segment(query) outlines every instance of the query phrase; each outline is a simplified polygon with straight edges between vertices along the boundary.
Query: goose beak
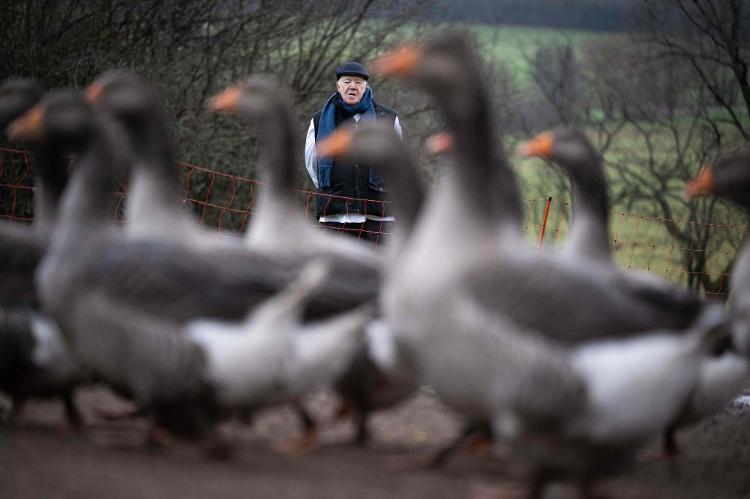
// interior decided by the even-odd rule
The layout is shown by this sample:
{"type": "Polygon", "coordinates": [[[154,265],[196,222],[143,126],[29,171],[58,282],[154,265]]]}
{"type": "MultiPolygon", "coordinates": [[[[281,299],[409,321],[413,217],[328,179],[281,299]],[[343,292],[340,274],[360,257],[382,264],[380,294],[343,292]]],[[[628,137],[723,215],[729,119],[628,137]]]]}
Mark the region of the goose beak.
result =
{"type": "Polygon", "coordinates": [[[372,64],[374,72],[383,76],[406,77],[412,76],[417,63],[422,56],[423,50],[414,43],[410,43],[402,46],[377,58],[372,64]]]}
{"type": "Polygon", "coordinates": [[[238,86],[234,86],[213,97],[209,104],[209,110],[214,113],[232,113],[237,111],[241,94],[241,90],[238,86]]]}
{"type": "Polygon", "coordinates": [[[103,87],[101,84],[94,82],[87,87],[84,95],[87,102],[93,105],[97,104],[100,100],[102,96],[103,92],[103,87]]]}
{"type": "Polygon", "coordinates": [[[425,143],[425,148],[429,153],[434,155],[443,154],[452,151],[454,146],[454,142],[453,135],[448,132],[439,132],[428,137],[425,143]]]}
{"type": "Polygon", "coordinates": [[[321,140],[317,145],[316,149],[318,156],[323,157],[340,156],[350,150],[354,137],[354,130],[350,129],[341,129],[335,131],[330,135],[321,140]]]}
{"type": "Polygon", "coordinates": [[[688,183],[686,190],[686,195],[689,200],[699,196],[713,194],[715,185],[712,166],[708,165],[703,167],[694,180],[688,183]]]}
{"type": "Polygon", "coordinates": [[[16,141],[33,141],[39,139],[42,134],[42,127],[44,115],[43,107],[35,106],[11,123],[8,128],[8,135],[11,140],[16,141]]]}
{"type": "Polygon", "coordinates": [[[551,154],[554,143],[554,135],[550,132],[543,132],[531,140],[522,143],[517,147],[516,152],[523,157],[541,156],[539,157],[549,158],[551,154]]]}

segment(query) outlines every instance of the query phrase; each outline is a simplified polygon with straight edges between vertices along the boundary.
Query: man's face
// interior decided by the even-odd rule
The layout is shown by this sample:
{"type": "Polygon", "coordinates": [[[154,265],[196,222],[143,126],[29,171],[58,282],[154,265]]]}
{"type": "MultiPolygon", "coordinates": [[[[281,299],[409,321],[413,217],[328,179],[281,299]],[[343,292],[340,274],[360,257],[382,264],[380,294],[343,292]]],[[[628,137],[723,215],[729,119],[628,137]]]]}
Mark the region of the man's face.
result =
{"type": "Polygon", "coordinates": [[[357,104],[363,96],[367,87],[367,82],[362,77],[347,75],[343,75],[336,83],[337,90],[346,104],[351,105],[357,104]]]}

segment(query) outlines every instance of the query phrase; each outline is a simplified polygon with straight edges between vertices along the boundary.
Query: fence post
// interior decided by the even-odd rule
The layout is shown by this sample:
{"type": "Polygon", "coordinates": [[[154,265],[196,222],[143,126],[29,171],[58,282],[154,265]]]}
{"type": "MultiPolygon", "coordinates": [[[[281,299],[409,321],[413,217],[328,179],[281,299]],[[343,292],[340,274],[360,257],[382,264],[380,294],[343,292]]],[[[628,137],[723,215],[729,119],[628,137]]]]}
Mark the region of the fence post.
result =
{"type": "Polygon", "coordinates": [[[546,201],[545,209],[542,222],[541,224],[539,240],[539,247],[541,248],[543,244],[545,235],[546,228],[552,197],[548,197],[546,201]]]}

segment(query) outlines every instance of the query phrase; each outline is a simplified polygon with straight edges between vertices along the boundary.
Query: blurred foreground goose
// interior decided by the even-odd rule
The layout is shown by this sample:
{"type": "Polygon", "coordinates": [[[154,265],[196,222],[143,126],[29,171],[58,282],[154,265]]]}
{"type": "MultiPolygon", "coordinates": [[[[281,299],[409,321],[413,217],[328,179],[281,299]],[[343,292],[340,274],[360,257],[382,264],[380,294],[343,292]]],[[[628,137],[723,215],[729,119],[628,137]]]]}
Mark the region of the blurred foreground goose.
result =
{"type": "MultiPolygon", "coordinates": [[[[447,293],[430,314],[419,319],[434,333],[413,360],[419,363],[425,380],[433,386],[440,397],[462,413],[477,419],[493,421],[495,432],[517,444],[519,455],[536,465],[535,493],[540,493],[545,481],[560,476],[573,476],[588,482],[627,463],[639,448],[668,424],[690,398],[701,368],[701,362],[728,334],[721,305],[707,310],[699,322],[687,333],[670,331],[656,332],[626,340],[592,341],[568,350],[532,331],[519,328],[511,322],[489,314],[466,296],[460,288],[447,293]],[[450,332],[445,324],[457,324],[462,328],[450,332]]],[[[399,140],[390,141],[394,130],[373,126],[359,126],[357,132],[343,130],[319,145],[320,153],[342,153],[346,158],[361,161],[381,159],[378,165],[389,163],[400,172],[394,184],[408,189],[405,179],[414,179],[414,166],[404,160],[408,156],[398,149],[399,140]]]]}
{"type": "Polygon", "coordinates": [[[594,268],[569,265],[551,255],[538,256],[524,241],[519,225],[520,211],[519,195],[513,174],[496,140],[489,101],[477,59],[468,41],[462,35],[449,34],[436,37],[423,45],[409,47],[382,58],[376,66],[382,73],[405,77],[415,82],[431,96],[443,114],[454,140],[455,165],[450,165],[440,182],[431,193],[401,257],[391,267],[383,295],[386,314],[400,334],[422,330],[416,317],[430,312],[443,291],[462,285],[470,297],[490,312],[568,344],[609,336],[629,336],[634,333],[662,328],[683,328],[692,321],[683,314],[654,305],[647,298],[622,287],[611,286],[607,275],[594,268]]]}
{"type": "MultiPolygon", "coordinates": [[[[298,152],[289,93],[279,82],[270,77],[254,76],[239,85],[226,90],[211,101],[211,108],[213,112],[238,113],[244,120],[257,124],[261,143],[260,170],[263,183],[256,211],[246,237],[247,244],[254,249],[289,255],[302,262],[315,257],[323,257],[335,262],[335,277],[370,293],[375,298],[379,290],[382,258],[368,243],[359,243],[331,232],[315,230],[299,208],[294,189],[298,152]]],[[[376,366],[373,354],[390,349],[391,335],[385,324],[376,321],[368,327],[367,335],[348,370],[335,386],[358,418],[357,442],[363,445],[368,439],[367,419],[370,411],[390,406],[405,399],[416,388],[389,377],[376,366]]]]}
{"type": "MultiPolygon", "coordinates": [[[[705,167],[693,181],[688,185],[687,192],[688,197],[693,198],[698,196],[715,195],[733,202],[745,209],[750,209],[750,151],[741,151],[725,155],[718,160],[711,166],[705,167]]],[[[730,290],[729,307],[735,317],[735,321],[740,321],[739,335],[736,339],[743,353],[750,354],[750,330],[745,331],[746,326],[750,326],[750,323],[745,324],[745,319],[750,313],[750,240],[746,237],[736,257],[730,279],[730,290]]]]}
{"type": "Polygon", "coordinates": [[[570,176],[573,193],[573,212],[569,235],[560,253],[564,260],[597,267],[600,272],[609,272],[613,285],[627,287],[629,292],[650,298],[653,304],[682,315],[686,321],[692,321],[700,312],[703,303],[697,294],[673,284],[651,273],[639,270],[624,272],[614,261],[609,236],[609,221],[610,205],[606,180],[600,157],[585,134],[579,130],[561,128],[556,130],[544,132],[533,139],[519,145],[518,150],[525,157],[538,156],[556,163],[570,176]]]}
{"type": "MultiPolygon", "coordinates": [[[[18,414],[27,398],[35,397],[59,397],[64,402],[67,423],[76,429],[83,422],[72,397],[76,386],[85,379],[84,373],[73,359],[55,323],[40,311],[33,278],[35,270],[46,249],[56,217],[59,199],[67,179],[66,161],[52,142],[47,141],[31,147],[31,163],[35,175],[34,226],[17,223],[0,224],[0,339],[0,390],[9,395],[13,403],[13,416],[18,414]]],[[[0,87],[0,127],[2,128],[34,105],[42,95],[41,89],[31,80],[14,78],[5,81],[0,87]]]]}
{"type": "Polygon", "coordinates": [[[191,213],[182,204],[178,189],[179,182],[173,135],[167,123],[166,114],[154,89],[138,74],[120,71],[110,71],[100,75],[86,90],[87,100],[96,107],[112,114],[123,126],[133,153],[126,209],[126,234],[135,237],[154,237],[179,241],[195,249],[208,249],[224,246],[238,246],[239,242],[236,237],[222,236],[199,227],[191,213]]]}
{"type": "Polygon", "coordinates": [[[351,239],[314,228],[310,220],[301,210],[295,191],[295,183],[300,150],[298,146],[297,133],[291,104],[293,100],[290,92],[273,77],[253,76],[243,83],[230,88],[213,98],[210,105],[212,111],[218,113],[236,113],[244,120],[257,126],[261,147],[259,162],[262,186],[254,216],[245,237],[249,246],[276,252],[289,252],[302,257],[323,253],[356,262],[361,267],[379,268],[381,258],[372,244],[362,244],[351,239]]]}
{"type": "MultiPolygon", "coordinates": [[[[610,206],[601,159],[586,136],[578,129],[560,129],[544,132],[533,139],[520,145],[518,150],[524,156],[539,156],[555,162],[569,174],[573,189],[573,214],[569,236],[561,252],[564,259],[577,260],[586,265],[601,265],[603,270],[611,273],[614,286],[623,285],[635,291],[640,288],[644,296],[652,296],[653,303],[682,312],[688,317],[695,317],[704,305],[698,296],[649,273],[636,271],[624,272],[614,262],[609,241],[609,216],[610,206]]],[[[748,384],[750,372],[747,359],[733,351],[722,351],[704,361],[699,379],[690,403],[678,420],[670,423],[664,441],[667,454],[673,454],[677,451],[674,433],[676,427],[715,413],[734,397],[748,384]]]]}
{"type": "MultiPolygon", "coordinates": [[[[202,297],[212,301],[178,311],[186,318],[204,315],[231,318],[241,317],[251,305],[280,289],[299,273],[305,261],[277,251],[261,251],[245,247],[235,238],[221,236],[199,228],[180,204],[176,189],[177,175],[173,142],[160,101],[152,87],[138,75],[122,72],[109,72],[98,78],[87,90],[87,100],[123,125],[128,144],[133,153],[131,165],[131,198],[128,202],[128,222],[124,233],[135,241],[156,241],[173,246],[172,251],[179,251],[177,247],[184,247],[192,256],[185,255],[172,264],[190,272],[192,282],[216,282],[219,289],[228,286],[222,302],[214,301],[219,297],[217,288],[202,297]],[[205,264],[186,265],[190,257],[199,257],[205,264]]],[[[374,298],[377,280],[363,278],[356,285],[349,280],[340,278],[338,274],[326,282],[319,296],[315,297],[306,312],[306,317],[317,318],[348,310],[374,298]]],[[[163,269],[170,270],[162,263],[158,263],[163,269]]]]}
{"type": "MultiPolygon", "coordinates": [[[[199,438],[213,435],[214,424],[225,411],[251,407],[294,397],[312,385],[328,381],[340,364],[348,364],[348,353],[359,344],[362,327],[372,314],[366,310],[356,310],[301,329],[299,319],[304,303],[315,298],[325,283],[326,274],[314,269],[302,274],[293,286],[263,304],[234,326],[201,320],[189,321],[179,314],[170,315],[160,278],[169,281],[168,270],[157,266],[145,267],[135,288],[128,280],[120,280],[126,267],[128,251],[140,251],[138,258],[149,252],[166,253],[164,260],[190,260],[184,249],[178,254],[168,245],[156,242],[138,243],[123,237],[111,222],[112,193],[116,183],[116,173],[123,170],[128,157],[107,119],[95,113],[77,94],[57,93],[44,98],[35,119],[20,118],[14,125],[14,134],[25,139],[59,132],[79,155],[77,168],[64,197],[63,212],[54,233],[53,242],[37,276],[43,303],[60,325],[67,342],[78,360],[117,391],[134,399],[139,406],[153,412],[157,424],[181,436],[199,438]],[[158,301],[164,312],[153,306],[147,307],[147,301],[158,301]]],[[[213,289],[217,282],[191,282],[207,286],[206,293],[226,293],[228,289],[213,289]]],[[[202,316],[195,308],[192,319],[202,316]]]]}
{"type": "MultiPolygon", "coordinates": [[[[579,439],[594,446],[606,443],[603,455],[585,461],[581,471],[588,473],[610,453],[620,454],[606,442],[619,441],[629,451],[667,425],[681,407],[695,383],[699,362],[705,354],[700,330],[686,340],[672,334],[666,344],[650,336],[641,340],[633,334],[685,327],[688,320],[655,307],[641,297],[611,286],[608,277],[594,269],[574,268],[550,256],[538,256],[523,241],[518,224],[518,193],[511,170],[495,141],[489,103],[475,55],[464,36],[442,35],[416,49],[410,48],[386,57],[378,65],[383,73],[409,76],[429,93],[445,116],[455,142],[456,161],[430,196],[401,259],[396,261],[382,294],[386,316],[402,349],[414,360],[424,383],[434,387],[439,397],[464,414],[493,421],[495,431],[512,436],[517,422],[502,415],[508,396],[499,386],[508,383],[523,396],[515,402],[529,407],[515,410],[526,414],[524,426],[537,419],[551,418],[540,427],[565,429],[560,435],[567,435],[585,408],[633,392],[633,412],[627,412],[630,435],[608,421],[618,415],[592,411],[579,439]],[[643,379],[635,376],[636,366],[624,369],[635,357],[652,361],[636,367],[663,383],[648,382],[648,390],[638,394],[643,379]],[[575,345],[575,358],[568,358],[557,342],[575,345]],[[628,371],[628,377],[610,386],[609,377],[628,371]],[[628,337],[615,343],[598,344],[606,336],[628,337]],[[533,386],[549,392],[538,401],[533,386]],[[611,366],[619,366],[615,373],[598,372],[611,366]],[[649,404],[636,403],[645,398],[649,404]]],[[[562,439],[562,448],[576,451],[576,437],[562,439]]]]}

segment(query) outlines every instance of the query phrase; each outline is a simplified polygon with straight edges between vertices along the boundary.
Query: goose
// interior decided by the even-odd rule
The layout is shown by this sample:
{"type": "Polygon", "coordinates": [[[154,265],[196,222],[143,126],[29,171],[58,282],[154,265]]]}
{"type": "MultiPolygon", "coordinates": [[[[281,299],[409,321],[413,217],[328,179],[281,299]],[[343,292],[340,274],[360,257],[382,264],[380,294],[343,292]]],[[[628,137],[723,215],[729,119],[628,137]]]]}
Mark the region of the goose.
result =
{"type": "Polygon", "coordinates": [[[573,214],[570,227],[570,233],[559,255],[566,261],[579,261],[586,265],[596,265],[599,272],[608,272],[612,277],[614,286],[626,279],[628,286],[636,289],[641,286],[643,296],[653,296],[654,303],[680,311],[688,320],[697,316],[703,304],[697,294],[674,285],[648,272],[640,271],[623,272],[614,262],[609,237],[609,221],[610,203],[607,191],[607,184],[600,157],[585,134],[579,130],[571,128],[562,128],[539,134],[533,139],[519,145],[518,150],[523,157],[538,156],[558,164],[570,177],[573,190],[573,214]]]}
{"type": "Polygon", "coordinates": [[[490,310],[509,317],[526,327],[552,335],[556,340],[571,344],[605,336],[628,336],[634,333],[662,328],[685,328],[692,320],[681,311],[655,306],[642,292],[623,286],[611,287],[608,276],[595,269],[569,265],[550,255],[537,256],[525,242],[519,226],[520,211],[519,194],[513,175],[492,130],[489,100],[483,87],[479,65],[468,41],[460,35],[451,34],[438,37],[420,47],[406,49],[382,58],[376,65],[380,73],[407,77],[428,92],[444,115],[455,144],[454,149],[457,165],[449,165],[441,181],[430,193],[412,235],[397,262],[391,266],[385,283],[384,308],[394,321],[403,320],[406,329],[419,329],[419,323],[409,318],[456,279],[465,282],[474,298],[490,310]],[[540,313],[540,304],[544,304],[545,313],[540,313]]]}
{"type": "MultiPolygon", "coordinates": [[[[634,271],[625,273],[614,262],[608,236],[610,202],[607,195],[607,186],[600,158],[590,141],[582,131],[570,128],[562,128],[552,131],[543,132],[531,140],[521,144],[518,149],[522,156],[539,156],[555,162],[569,174],[573,188],[574,209],[569,238],[560,253],[567,260],[580,260],[589,265],[599,265],[602,271],[611,272],[614,286],[625,280],[628,286],[638,286],[643,288],[644,295],[652,295],[657,303],[683,310],[686,315],[694,316],[703,305],[698,296],[675,286],[649,273],[634,271]]],[[[733,351],[724,351],[715,356],[706,359],[691,401],[677,420],[669,424],[663,440],[664,453],[670,457],[678,452],[674,431],[679,427],[715,413],[740,392],[748,383],[750,373],[747,359],[733,351]]]]}
{"type": "MultiPolygon", "coordinates": [[[[262,147],[259,161],[263,188],[260,193],[256,213],[245,237],[248,245],[254,249],[290,255],[302,262],[315,257],[326,257],[336,262],[337,278],[369,287],[375,297],[378,293],[383,259],[373,247],[330,232],[314,230],[297,205],[294,194],[295,169],[298,152],[289,93],[274,77],[254,76],[242,83],[226,90],[212,99],[210,107],[214,113],[238,113],[245,121],[258,124],[262,147]]],[[[371,411],[392,406],[410,396],[416,387],[386,375],[377,365],[373,356],[388,350],[391,339],[388,329],[381,321],[376,321],[367,327],[366,339],[349,369],[335,385],[338,392],[345,400],[347,409],[352,409],[357,419],[356,443],[363,445],[369,440],[368,418],[371,411]]]]}
{"type": "MultiPolygon", "coordinates": [[[[321,141],[317,148],[319,156],[337,156],[350,163],[364,164],[391,172],[393,182],[391,187],[397,221],[385,249],[386,260],[394,260],[398,258],[417,221],[427,194],[425,182],[404,143],[391,127],[376,122],[363,124],[356,128],[352,126],[341,126],[330,139],[321,141]]],[[[376,383],[368,392],[373,401],[372,407],[389,407],[392,403],[411,392],[419,383],[407,354],[399,348],[387,324],[381,324],[382,334],[373,338],[371,352],[372,363],[381,376],[375,378],[376,383]]],[[[458,438],[428,457],[427,463],[429,467],[439,467],[446,463],[456,450],[478,433],[488,434],[487,425],[485,421],[468,421],[458,438]]]]}
{"type": "MultiPolygon", "coordinates": [[[[195,274],[196,281],[214,282],[218,278],[234,291],[209,304],[178,308],[192,317],[194,312],[205,313],[216,308],[220,315],[230,318],[239,318],[244,314],[248,306],[278,290],[300,271],[304,262],[290,255],[244,247],[234,238],[225,237],[200,229],[177,202],[174,148],[158,97],[149,84],[138,75],[119,71],[105,73],[89,86],[86,93],[88,101],[121,124],[134,153],[132,166],[134,197],[125,234],[136,241],[157,240],[163,243],[189,248],[191,256],[215,260],[208,274],[180,263],[190,257],[185,256],[169,266],[179,266],[195,274]],[[215,265],[221,265],[218,273],[212,276],[215,271],[215,265]],[[131,222],[135,224],[135,228],[127,229],[131,222]],[[229,309],[230,316],[222,315],[229,309]]],[[[363,277],[357,284],[336,277],[347,270],[345,261],[340,272],[327,281],[322,293],[313,300],[305,316],[316,318],[350,309],[373,299],[377,281],[363,277]]],[[[212,293],[203,298],[214,298],[212,293]]]]}
{"type": "MultiPolygon", "coordinates": [[[[337,367],[348,362],[347,351],[357,347],[364,323],[371,317],[366,307],[301,327],[299,317],[305,304],[319,294],[327,276],[320,272],[304,271],[280,293],[265,300],[232,327],[197,311],[190,320],[148,310],[138,304],[160,296],[158,280],[150,290],[153,281],[143,282],[133,290],[122,292],[130,285],[125,279],[118,288],[108,281],[123,274],[121,252],[155,248],[167,253],[167,259],[184,258],[170,251],[171,246],[155,242],[135,243],[124,237],[110,221],[112,190],[116,184],[116,172],[123,171],[128,157],[106,116],[95,113],[78,94],[52,93],[43,100],[34,120],[19,119],[13,125],[13,134],[22,138],[42,137],[55,133],[62,134],[80,154],[77,168],[64,195],[62,217],[55,229],[50,249],[37,275],[43,305],[59,323],[66,341],[79,361],[119,393],[129,396],[153,413],[157,427],[166,428],[178,436],[216,441],[215,424],[228,410],[244,409],[298,395],[314,383],[326,382],[330,372],[335,376],[337,367]],[[137,292],[144,298],[140,303],[131,298],[137,292]]],[[[153,274],[167,275],[161,268],[143,268],[153,274]]]]}
{"type": "Polygon", "coordinates": [[[291,104],[293,100],[289,91],[273,77],[255,75],[244,82],[229,88],[211,100],[210,109],[215,113],[237,113],[244,121],[258,125],[259,138],[262,145],[259,163],[262,185],[253,219],[245,236],[246,243],[251,247],[274,251],[291,252],[297,256],[325,253],[335,254],[337,258],[346,258],[358,262],[362,267],[377,268],[382,264],[382,259],[372,244],[361,244],[339,235],[315,229],[298,205],[294,189],[299,149],[291,104]]]}
{"type": "MultiPolygon", "coordinates": [[[[34,272],[45,251],[56,216],[58,202],[67,178],[66,170],[60,167],[65,160],[55,149],[55,144],[47,142],[32,148],[32,167],[35,173],[34,222],[32,226],[16,223],[0,224],[0,272],[3,276],[0,286],[0,390],[9,395],[12,401],[11,418],[16,420],[28,398],[59,398],[64,404],[66,421],[71,428],[78,429],[82,424],[82,417],[74,401],[74,389],[87,378],[69,352],[55,323],[39,309],[33,278],[34,272]]],[[[3,128],[34,105],[41,97],[42,91],[36,83],[29,79],[9,78],[0,85],[0,124],[3,128]]]]}
{"type": "MultiPolygon", "coordinates": [[[[701,362],[726,334],[722,329],[726,321],[720,306],[713,308],[689,332],[659,331],[629,339],[591,341],[567,349],[534,331],[521,328],[512,322],[489,314],[460,289],[454,289],[421,321],[432,330],[431,344],[421,351],[413,361],[421,363],[423,377],[448,404],[478,421],[491,421],[496,432],[518,446],[517,452],[538,467],[533,493],[540,493],[545,481],[557,475],[573,475],[589,481],[628,462],[639,448],[669,422],[691,395],[701,362]],[[460,324],[461,330],[449,331],[444,323],[460,324]],[[630,397],[632,402],[627,408],[621,402],[630,397]]],[[[415,176],[414,165],[404,161],[404,152],[398,149],[399,140],[391,141],[392,131],[373,124],[353,130],[342,130],[318,146],[320,154],[341,154],[361,162],[379,160],[378,165],[391,164],[403,177],[394,177],[395,184],[409,190],[407,179],[415,176]]]]}
{"type": "Polygon", "coordinates": [[[123,127],[133,153],[133,163],[130,168],[129,193],[126,208],[126,234],[135,237],[154,237],[179,241],[193,248],[209,250],[218,246],[236,246],[240,244],[236,237],[223,236],[199,227],[194,218],[181,203],[178,191],[178,169],[176,160],[174,139],[167,123],[166,115],[156,91],[141,76],[134,73],[113,70],[104,73],[88,86],[86,92],[87,99],[93,106],[111,114],[123,127]]]}
{"type": "MultiPolygon", "coordinates": [[[[666,425],[689,394],[705,350],[697,341],[672,333],[665,344],[653,333],[641,339],[635,333],[685,330],[691,322],[676,314],[663,311],[625,289],[610,287],[607,277],[594,270],[574,268],[551,256],[535,254],[523,241],[518,224],[518,190],[501,149],[494,142],[488,100],[470,43],[462,35],[439,35],[418,49],[406,49],[375,64],[381,73],[407,75],[430,94],[444,115],[455,141],[456,164],[445,173],[442,183],[431,193],[404,252],[387,277],[382,296],[385,315],[401,347],[411,355],[423,382],[434,387],[439,397],[464,415],[492,420],[494,432],[510,436],[518,422],[502,416],[502,405],[489,411],[498,383],[513,383],[498,374],[506,371],[508,377],[536,379],[535,369],[558,364],[560,372],[545,375],[537,383],[556,392],[563,382],[565,396],[549,407],[548,417],[560,417],[562,429],[578,420],[577,407],[610,400],[608,413],[593,413],[580,438],[593,444],[612,438],[622,438],[624,447],[631,449],[666,425]],[[578,360],[587,351],[600,352],[592,357],[602,369],[618,365],[616,352],[622,352],[625,365],[635,357],[654,356],[648,370],[660,378],[671,370],[682,379],[670,384],[671,375],[659,386],[664,396],[647,389],[642,395],[650,404],[633,404],[631,436],[619,436],[610,397],[638,390],[643,378],[626,379],[598,394],[589,392],[616,373],[602,374],[578,360]],[[514,359],[523,358],[521,337],[539,337],[541,351],[561,349],[560,342],[577,355],[518,365],[514,359]],[[601,435],[585,434],[586,428],[603,427],[601,435]],[[501,343],[470,348],[471,341],[501,343]],[[512,341],[503,347],[503,336],[514,332],[512,341]],[[682,360],[675,363],[665,361],[671,356],[682,360]],[[605,336],[619,339],[604,343],[605,336]],[[485,375],[496,365],[499,371],[485,375]]],[[[576,439],[567,438],[568,430],[554,436],[562,439],[564,448],[576,449],[576,439]]],[[[583,471],[590,472],[600,457],[586,461],[583,471]]],[[[527,393],[522,403],[537,404],[534,393],[527,393]]],[[[535,419],[534,414],[524,416],[522,420],[535,419]]]]}
{"type": "MultiPolygon", "coordinates": [[[[714,195],[727,199],[745,209],[750,208],[750,197],[747,190],[750,173],[750,151],[738,151],[721,157],[713,164],[703,168],[696,178],[688,184],[686,193],[689,198],[694,198],[699,196],[714,195]]],[[[730,290],[729,307],[741,322],[744,322],[744,316],[750,308],[750,244],[747,237],[737,255],[730,278],[730,290]]],[[[750,337],[740,333],[736,338],[743,353],[750,353],[750,337]]]]}

